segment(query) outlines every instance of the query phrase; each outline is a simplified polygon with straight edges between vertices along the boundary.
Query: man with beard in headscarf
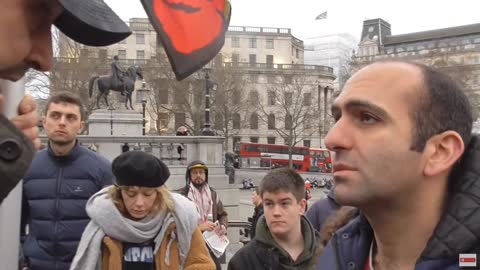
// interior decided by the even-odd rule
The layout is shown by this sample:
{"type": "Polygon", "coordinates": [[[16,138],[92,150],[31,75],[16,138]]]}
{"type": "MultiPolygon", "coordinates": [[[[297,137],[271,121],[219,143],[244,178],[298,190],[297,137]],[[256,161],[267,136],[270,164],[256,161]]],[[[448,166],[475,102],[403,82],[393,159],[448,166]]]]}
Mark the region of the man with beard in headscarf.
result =
{"type": "MultiPolygon", "coordinates": [[[[208,168],[204,162],[200,161],[193,161],[188,165],[186,173],[186,186],[177,191],[195,203],[199,217],[199,227],[202,232],[207,231],[214,231],[219,225],[225,235],[228,224],[227,212],[224,209],[223,204],[219,198],[215,190],[208,185],[208,168]]],[[[217,270],[221,269],[219,260],[210,250],[210,254],[216,265],[217,270]]]]}

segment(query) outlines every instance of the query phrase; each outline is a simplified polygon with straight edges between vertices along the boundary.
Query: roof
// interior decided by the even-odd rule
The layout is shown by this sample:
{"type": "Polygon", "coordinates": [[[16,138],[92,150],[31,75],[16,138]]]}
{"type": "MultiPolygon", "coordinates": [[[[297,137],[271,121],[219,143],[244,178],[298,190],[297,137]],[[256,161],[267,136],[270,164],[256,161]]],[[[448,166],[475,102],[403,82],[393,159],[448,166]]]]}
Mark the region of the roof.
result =
{"type": "Polygon", "coordinates": [[[405,34],[399,35],[387,36],[384,40],[384,45],[391,45],[405,43],[409,43],[427,40],[447,38],[477,34],[480,34],[480,23],[474,24],[452,27],[419,32],[405,34]]]}

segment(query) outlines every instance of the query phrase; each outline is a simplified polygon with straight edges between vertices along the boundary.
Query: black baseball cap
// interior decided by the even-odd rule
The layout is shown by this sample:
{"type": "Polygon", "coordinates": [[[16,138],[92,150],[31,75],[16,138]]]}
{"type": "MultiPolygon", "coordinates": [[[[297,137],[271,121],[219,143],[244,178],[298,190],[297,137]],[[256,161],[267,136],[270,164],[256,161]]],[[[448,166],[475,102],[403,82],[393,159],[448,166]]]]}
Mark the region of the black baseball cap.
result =
{"type": "Polygon", "coordinates": [[[102,0],[57,0],[64,10],[54,23],[57,28],[70,38],[80,43],[91,46],[107,46],[118,42],[128,37],[131,33],[131,31],[124,21],[122,21],[116,13],[102,0]]]}

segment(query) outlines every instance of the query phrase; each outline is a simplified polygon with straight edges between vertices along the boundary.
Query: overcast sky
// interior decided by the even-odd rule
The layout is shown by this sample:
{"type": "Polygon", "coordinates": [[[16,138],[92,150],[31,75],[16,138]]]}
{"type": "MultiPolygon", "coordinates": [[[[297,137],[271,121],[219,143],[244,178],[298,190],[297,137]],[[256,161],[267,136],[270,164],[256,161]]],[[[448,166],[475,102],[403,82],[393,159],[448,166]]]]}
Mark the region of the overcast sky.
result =
{"type": "MultiPolygon", "coordinates": [[[[381,17],[391,23],[393,35],[475,23],[480,23],[480,1],[474,0],[439,1],[409,0],[390,1],[380,0],[332,0],[328,1],[310,0],[231,0],[233,11],[230,25],[247,26],[280,27],[291,28],[295,36],[303,39],[319,35],[343,32],[350,33],[358,38],[360,36],[363,20],[381,17]],[[328,11],[328,19],[315,21],[315,17],[324,11],[328,11]]],[[[136,0],[104,0],[125,20],[134,17],[147,17],[140,2],[136,0]]]]}

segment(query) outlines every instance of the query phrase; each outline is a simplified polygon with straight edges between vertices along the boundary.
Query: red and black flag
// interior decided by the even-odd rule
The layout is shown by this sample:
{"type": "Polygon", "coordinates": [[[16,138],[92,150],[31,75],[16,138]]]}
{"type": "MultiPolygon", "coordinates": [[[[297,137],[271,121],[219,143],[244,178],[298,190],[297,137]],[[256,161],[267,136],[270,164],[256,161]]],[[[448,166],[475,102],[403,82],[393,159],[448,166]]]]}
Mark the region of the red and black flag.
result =
{"type": "Polygon", "coordinates": [[[228,0],[141,0],[141,1],[152,24],[157,32],[164,47],[177,79],[182,80],[201,68],[217,55],[223,46],[230,19],[231,7],[228,0]]]}

